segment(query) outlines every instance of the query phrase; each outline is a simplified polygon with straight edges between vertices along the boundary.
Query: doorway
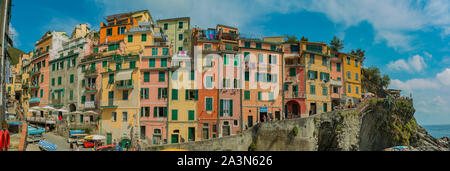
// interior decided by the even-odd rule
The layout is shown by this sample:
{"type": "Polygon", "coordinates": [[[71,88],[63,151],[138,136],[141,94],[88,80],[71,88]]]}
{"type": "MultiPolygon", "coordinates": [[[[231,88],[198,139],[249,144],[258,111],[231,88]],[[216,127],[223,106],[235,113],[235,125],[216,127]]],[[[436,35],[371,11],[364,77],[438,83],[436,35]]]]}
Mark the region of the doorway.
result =
{"type": "Polygon", "coordinates": [[[268,119],[268,117],[267,112],[260,112],[260,122],[263,122],[268,119]]]}
{"type": "Polygon", "coordinates": [[[230,126],[228,121],[225,121],[222,128],[222,136],[229,136],[230,134],[230,126]]]}
{"type": "Polygon", "coordinates": [[[252,127],[253,125],[253,117],[252,116],[248,116],[248,127],[252,127]]]}
{"type": "Polygon", "coordinates": [[[312,115],[316,114],[317,112],[317,108],[316,103],[311,103],[310,110],[312,111],[312,115]]]}
{"type": "Polygon", "coordinates": [[[195,128],[193,127],[189,127],[188,130],[188,141],[195,141],[195,128]]]}
{"type": "Polygon", "coordinates": [[[204,124],[203,128],[202,129],[202,139],[204,140],[209,139],[209,129],[208,124],[204,124]]]}

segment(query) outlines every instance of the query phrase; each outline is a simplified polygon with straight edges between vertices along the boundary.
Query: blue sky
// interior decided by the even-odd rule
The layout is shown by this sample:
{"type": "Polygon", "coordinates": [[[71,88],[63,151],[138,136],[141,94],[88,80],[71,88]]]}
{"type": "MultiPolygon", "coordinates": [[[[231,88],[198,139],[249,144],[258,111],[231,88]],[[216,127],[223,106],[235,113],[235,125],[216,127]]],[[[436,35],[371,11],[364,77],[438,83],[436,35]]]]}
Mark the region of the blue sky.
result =
{"type": "Polygon", "coordinates": [[[66,31],[69,35],[75,25],[81,23],[87,23],[93,28],[98,30],[101,21],[107,15],[137,10],[148,9],[155,20],[167,18],[190,16],[192,25],[203,27],[213,27],[217,24],[224,24],[238,27],[242,33],[249,33],[267,36],[282,36],[288,34],[300,37],[305,36],[311,41],[324,42],[328,43],[335,35],[344,40],[345,45],[344,52],[359,48],[366,50],[366,57],[365,66],[377,66],[392,79],[390,87],[402,89],[405,94],[413,93],[417,119],[420,124],[450,124],[450,0],[435,0],[431,1],[417,0],[406,1],[402,0],[383,0],[379,1],[361,0],[313,0],[298,1],[294,0],[250,0],[246,1],[234,0],[225,1],[213,0],[86,0],[68,1],[46,0],[33,1],[25,0],[14,0],[12,23],[13,36],[16,46],[25,51],[31,51],[36,41],[48,30],[66,31]]]}

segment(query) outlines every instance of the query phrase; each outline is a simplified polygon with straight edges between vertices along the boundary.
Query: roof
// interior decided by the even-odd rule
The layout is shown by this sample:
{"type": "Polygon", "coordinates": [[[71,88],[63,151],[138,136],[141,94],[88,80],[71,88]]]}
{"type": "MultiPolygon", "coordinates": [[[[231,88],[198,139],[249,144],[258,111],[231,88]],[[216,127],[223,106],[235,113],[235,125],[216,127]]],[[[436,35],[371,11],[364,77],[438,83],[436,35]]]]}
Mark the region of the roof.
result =
{"type": "Polygon", "coordinates": [[[157,20],[157,22],[164,21],[169,21],[184,20],[189,20],[190,22],[190,17],[179,17],[177,18],[173,18],[163,19],[157,20]]]}

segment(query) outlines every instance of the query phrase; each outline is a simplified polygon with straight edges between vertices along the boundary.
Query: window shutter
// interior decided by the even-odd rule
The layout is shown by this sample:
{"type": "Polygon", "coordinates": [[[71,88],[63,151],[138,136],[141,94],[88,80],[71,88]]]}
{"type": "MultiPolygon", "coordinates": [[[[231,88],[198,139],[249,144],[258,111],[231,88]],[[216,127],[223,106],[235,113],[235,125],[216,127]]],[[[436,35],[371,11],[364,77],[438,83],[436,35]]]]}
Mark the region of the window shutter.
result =
{"type": "Polygon", "coordinates": [[[189,90],[185,90],[185,100],[188,100],[189,96],[189,90]]]}
{"type": "Polygon", "coordinates": [[[158,88],[158,99],[161,99],[161,88],[158,88]]]}
{"type": "Polygon", "coordinates": [[[141,107],[141,115],[139,116],[143,117],[144,115],[143,116],[144,107],[141,107]]]}
{"type": "Polygon", "coordinates": [[[157,118],[158,117],[157,112],[157,107],[154,107],[154,118],[157,118]]]}
{"type": "Polygon", "coordinates": [[[233,101],[231,100],[229,100],[230,104],[230,115],[232,118],[233,114],[233,101]]]}
{"type": "Polygon", "coordinates": [[[163,109],[164,113],[164,117],[167,117],[167,108],[165,106],[163,109]]]}
{"type": "Polygon", "coordinates": [[[220,103],[220,111],[219,109],[220,113],[220,117],[223,117],[223,101],[221,98],[220,103]]]}
{"type": "Polygon", "coordinates": [[[198,90],[195,90],[195,99],[197,102],[198,98],[198,90]]]}

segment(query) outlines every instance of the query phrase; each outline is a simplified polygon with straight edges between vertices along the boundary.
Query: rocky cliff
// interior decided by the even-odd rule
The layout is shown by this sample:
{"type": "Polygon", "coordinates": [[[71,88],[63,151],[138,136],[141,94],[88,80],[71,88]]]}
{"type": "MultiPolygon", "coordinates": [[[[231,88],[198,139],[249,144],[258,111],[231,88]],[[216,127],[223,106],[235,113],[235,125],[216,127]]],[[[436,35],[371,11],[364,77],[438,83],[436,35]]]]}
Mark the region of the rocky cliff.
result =
{"type": "Polygon", "coordinates": [[[379,151],[390,147],[401,146],[408,146],[407,150],[431,151],[440,150],[449,150],[448,141],[438,140],[429,135],[424,128],[418,125],[414,117],[415,110],[411,100],[397,99],[388,98],[386,99],[366,99],[356,108],[348,110],[336,111],[320,114],[305,118],[277,121],[273,121],[259,124],[239,135],[198,142],[145,147],[146,150],[152,150],[171,149],[176,148],[181,149],[211,151],[224,150],[234,150],[241,151],[246,150],[279,151],[379,151]]]}

